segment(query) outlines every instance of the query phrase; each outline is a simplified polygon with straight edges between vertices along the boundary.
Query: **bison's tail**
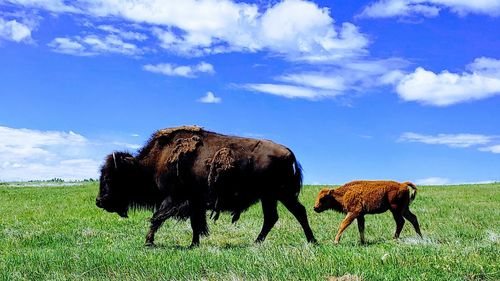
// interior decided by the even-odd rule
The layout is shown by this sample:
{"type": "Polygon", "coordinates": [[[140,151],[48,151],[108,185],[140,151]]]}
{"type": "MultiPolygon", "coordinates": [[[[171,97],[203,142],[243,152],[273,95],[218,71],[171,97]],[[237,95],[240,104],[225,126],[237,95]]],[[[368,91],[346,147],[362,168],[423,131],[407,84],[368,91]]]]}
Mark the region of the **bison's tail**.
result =
{"type": "Polygon", "coordinates": [[[291,185],[293,186],[295,196],[298,197],[302,186],[303,176],[302,172],[302,168],[292,151],[290,151],[291,155],[293,170],[293,174],[292,181],[291,185]]]}
{"type": "Polygon", "coordinates": [[[410,204],[415,198],[417,193],[417,189],[416,185],[412,184],[414,183],[409,182],[405,182],[404,185],[406,185],[406,186],[411,188],[410,191],[410,204]]]}

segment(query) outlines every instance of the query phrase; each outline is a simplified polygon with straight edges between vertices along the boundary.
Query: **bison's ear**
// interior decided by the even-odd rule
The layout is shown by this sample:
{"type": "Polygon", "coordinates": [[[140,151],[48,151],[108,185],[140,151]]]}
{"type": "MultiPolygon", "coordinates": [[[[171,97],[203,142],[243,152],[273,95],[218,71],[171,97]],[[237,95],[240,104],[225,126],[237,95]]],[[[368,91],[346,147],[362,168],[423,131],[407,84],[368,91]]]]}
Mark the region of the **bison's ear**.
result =
{"type": "Polygon", "coordinates": [[[328,195],[333,196],[335,192],[335,189],[331,188],[333,189],[331,189],[328,191],[328,195]]]}

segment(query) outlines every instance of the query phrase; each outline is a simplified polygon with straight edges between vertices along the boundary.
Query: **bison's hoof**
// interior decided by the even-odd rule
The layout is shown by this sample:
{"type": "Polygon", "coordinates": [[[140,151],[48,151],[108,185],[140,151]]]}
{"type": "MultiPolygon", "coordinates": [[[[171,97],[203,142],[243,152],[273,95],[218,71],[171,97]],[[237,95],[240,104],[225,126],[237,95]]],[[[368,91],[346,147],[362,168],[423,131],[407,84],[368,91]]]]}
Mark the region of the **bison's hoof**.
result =
{"type": "Polygon", "coordinates": [[[310,239],[308,239],[308,242],[312,244],[318,244],[318,241],[314,238],[310,239]]]}
{"type": "Polygon", "coordinates": [[[193,243],[187,248],[189,249],[193,249],[198,248],[200,244],[198,243],[193,243]]]}
{"type": "Polygon", "coordinates": [[[156,246],[153,241],[146,241],[145,244],[146,247],[151,247],[151,248],[156,246]]]}

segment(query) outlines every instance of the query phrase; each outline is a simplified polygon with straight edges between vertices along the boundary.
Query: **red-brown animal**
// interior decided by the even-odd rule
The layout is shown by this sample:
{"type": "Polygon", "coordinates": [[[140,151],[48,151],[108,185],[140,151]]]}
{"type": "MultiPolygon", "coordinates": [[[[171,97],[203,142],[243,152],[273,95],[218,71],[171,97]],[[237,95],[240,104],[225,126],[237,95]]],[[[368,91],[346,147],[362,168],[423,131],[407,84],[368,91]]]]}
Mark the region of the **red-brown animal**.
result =
{"type": "Polygon", "coordinates": [[[393,181],[352,181],[336,189],[331,189],[325,188],[320,191],[317,197],[314,210],[319,213],[328,209],[332,209],[338,212],[346,213],[347,215],[341,223],[334,242],[338,244],[343,231],[351,224],[354,219],[357,219],[361,243],[365,242],[364,234],[365,222],[364,215],[382,213],[391,210],[397,226],[394,238],[398,238],[405,222],[404,217],[413,225],[418,235],[422,236],[417,218],[409,209],[409,205],[415,198],[417,189],[415,185],[409,182],[401,183],[393,181]]]}

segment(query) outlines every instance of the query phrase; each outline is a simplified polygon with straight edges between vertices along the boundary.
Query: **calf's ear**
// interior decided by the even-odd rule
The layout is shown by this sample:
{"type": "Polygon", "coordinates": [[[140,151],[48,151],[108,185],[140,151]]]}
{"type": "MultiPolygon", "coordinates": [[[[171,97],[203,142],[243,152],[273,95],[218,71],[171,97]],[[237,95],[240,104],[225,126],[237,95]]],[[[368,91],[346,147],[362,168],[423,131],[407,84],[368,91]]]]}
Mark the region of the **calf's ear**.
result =
{"type": "Polygon", "coordinates": [[[330,189],[328,193],[329,196],[333,196],[335,192],[335,189],[330,189]]]}

